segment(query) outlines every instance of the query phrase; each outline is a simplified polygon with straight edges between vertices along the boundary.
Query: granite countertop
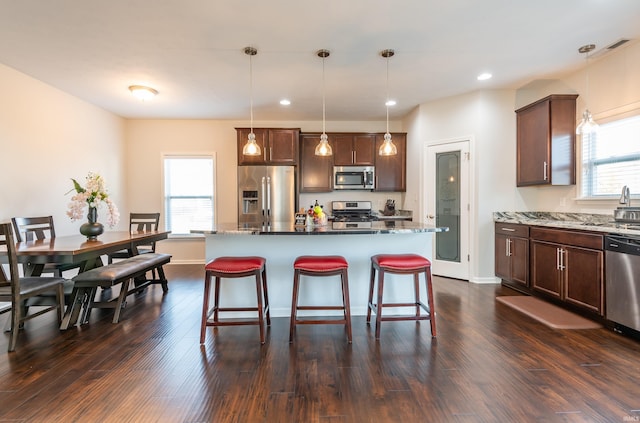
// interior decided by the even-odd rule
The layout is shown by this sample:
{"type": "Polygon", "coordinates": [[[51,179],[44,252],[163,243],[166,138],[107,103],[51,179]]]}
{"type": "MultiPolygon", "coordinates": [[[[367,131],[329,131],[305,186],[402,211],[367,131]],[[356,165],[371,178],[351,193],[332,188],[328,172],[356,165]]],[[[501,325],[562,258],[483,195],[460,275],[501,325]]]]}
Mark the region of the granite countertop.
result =
{"type": "Polygon", "coordinates": [[[493,212],[494,222],[511,223],[538,226],[584,230],[595,232],[623,234],[640,235],[640,224],[628,224],[615,222],[612,215],[577,213],[539,212],[493,212]]]}
{"type": "Polygon", "coordinates": [[[214,230],[207,231],[199,230],[193,230],[192,233],[209,234],[242,235],[346,235],[363,234],[367,235],[376,234],[395,234],[447,232],[449,227],[437,227],[418,222],[406,221],[374,221],[371,228],[361,228],[333,229],[331,222],[326,226],[306,228],[308,227],[297,227],[291,222],[276,222],[269,226],[258,227],[256,226],[245,226],[233,224],[218,224],[214,230]]]}

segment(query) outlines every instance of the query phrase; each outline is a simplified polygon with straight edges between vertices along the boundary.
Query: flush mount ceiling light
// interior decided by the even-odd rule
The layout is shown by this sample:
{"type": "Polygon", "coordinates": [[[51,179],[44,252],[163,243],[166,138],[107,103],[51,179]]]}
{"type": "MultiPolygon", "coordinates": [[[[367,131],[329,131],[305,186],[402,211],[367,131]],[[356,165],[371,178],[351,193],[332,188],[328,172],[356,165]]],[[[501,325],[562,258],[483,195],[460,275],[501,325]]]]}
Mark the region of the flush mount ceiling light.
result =
{"type": "Polygon", "coordinates": [[[323,122],[322,134],[319,142],[315,149],[315,155],[322,156],[332,156],[332,148],[329,144],[327,135],[325,132],[325,65],[325,58],[329,56],[331,51],[322,49],[316,52],[318,57],[322,58],[322,100],[323,122]]]}
{"type": "Polygon", "coordinates": [[[588,67],[589,53],[595,49],[595,44],[588,44],[579,48],[579,53],[586,55],[586,65],[585,70],[586,80],[584,101],[585,103],[585,109],[583,113],[581,122],[578,125],[576,129],[576,134],[583,136],[593,134],[598,131],[598,124],[594,121],[591,113],[588,108],[589,92],[589,78],[588,67]]]}
{"type": "Polygon", "coordinates": [[[252,84],[252,56],[257,55],[257,49],[251,47],[247,47],[244,49],[244,53],[249,56],[249,63],[250,97],[250,131],[247,142],[243,148],[243,155],[252,156],[257,156],[261,154],[261,147],[257,144],[253,130],[253,107],[252,84]]]}
{"type": "Polygon", "coordinates": [[[291,103],[291,101],[287,99],[283,99],[279,101],[280,105],[285,106],[289,106],[291,103]]]}
{"type": "Polygon", "coordinates": [[[391,135],[389,132],[389,108],[390,104],[389,95],[389,58],[395,54],[394,50],[390,49],[386,49],[380,53],[382,57],[386,58],[386,99],[385,103],[386,109],[386,132],[384,136],[384,140],[379,149],[378,154],[381,156],[389,156],[397,154],[397,147],[393,144],[391,135]]]}
{"type": "Polygon", "coordinates": [[[487,80],[492,78],[492,74],[490,73],[482,73],[478,75],[477,78],[478,81],[482,81],[487,80]]]}
{"type": "Polygon", "coordinates": [[[132,85],[128,87],[130,91],[134,96],[140,100],[144,101],[153,99],[158,93],[158,91],[152,88],[146,86],[138,85],[132,85]]]}

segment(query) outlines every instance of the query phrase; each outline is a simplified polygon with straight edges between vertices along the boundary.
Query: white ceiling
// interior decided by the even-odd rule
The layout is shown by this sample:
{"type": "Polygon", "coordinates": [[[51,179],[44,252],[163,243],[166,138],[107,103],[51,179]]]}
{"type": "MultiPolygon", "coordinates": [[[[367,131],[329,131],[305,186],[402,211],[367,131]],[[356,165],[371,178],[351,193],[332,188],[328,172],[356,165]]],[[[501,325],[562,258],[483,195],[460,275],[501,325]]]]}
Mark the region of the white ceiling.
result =
{"type": "Polygon", "coordinates": [[[322,48],[332,51],[325,63],[326,120],[376,120],[385,118],[386,60],[379,56],[381,50],[391,48],[397,53],[389,61],[389,96],[398,102],[390,111],[391,119],[401,117],[422,102],[480,89],[493,88],[518,88],[533,80],[552,78],[585,66],[585,57],[576,51],[582,44],[595,43],[597,52],[622,38],[640,39],[640,0],[631,0],[359,0],[230,0],[0,0],[0,62],[82,99],[126,118],[184,118],[249,119],[249,57],[242,52],[245,46],[254,46],[259,52],[253,59],[253,99],[255,120],[320,120],[322,116],[322,60],[314,53],[322,48]],[[133,98],[126,88],[133,84],[150,85],[160,92],[154,100],[143,103],[133,98]],[[477,74],[490,71],[494,76],[490,81],[476,81],[477,74]],[[292,101],[291,106],[283,107],[277,103],[284,96],[292,101]]]}

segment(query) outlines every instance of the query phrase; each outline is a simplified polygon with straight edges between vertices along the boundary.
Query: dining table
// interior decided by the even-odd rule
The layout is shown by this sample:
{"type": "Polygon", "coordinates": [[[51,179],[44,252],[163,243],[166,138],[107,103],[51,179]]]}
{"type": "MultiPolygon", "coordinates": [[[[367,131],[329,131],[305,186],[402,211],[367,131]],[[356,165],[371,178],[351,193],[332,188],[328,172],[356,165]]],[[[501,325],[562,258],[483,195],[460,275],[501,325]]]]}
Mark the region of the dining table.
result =
{"type": "Polygon", "coordinates": [[[138,246],[162,240],[168,237],[169,231],[109,231],[100,235],[97,240],[89,240],[83,235],[60,236],[38,240],[20,242],[16,244],[17,257],[19,262],[24,265],[24,276],[40,276],[46,263],[69,264],[80,264],[79,272],[83,272],[103,265],[101,257],[117,251],[128,250],[131,255],[138,255],[138,246]]]}
{"type": "MultiPolygon", "coordinates": [[[[23,265],[24,276],[41,276],[45,263],[70,264],[78,264],[80,273],[103,265],[102,256],[118,251],[125,250],[129,251],[130,255],[138,255],[138,246],[145,245],[169,238],[170,231],[106,231],[95,240],[88,240],[86,236],[80,235],[57,236],[40,240],[25,241],[16,243],[17,261],[23,265]]],[[[5,251],[0,250],[0,263],[6,263],[7,259],[5,251]]],[[[67,315],[72,307],[68,306],[63,321],[70,322],[67,315]]],[[[68,327],[70,323],[66,323],[64,328],[68,327]]]]}

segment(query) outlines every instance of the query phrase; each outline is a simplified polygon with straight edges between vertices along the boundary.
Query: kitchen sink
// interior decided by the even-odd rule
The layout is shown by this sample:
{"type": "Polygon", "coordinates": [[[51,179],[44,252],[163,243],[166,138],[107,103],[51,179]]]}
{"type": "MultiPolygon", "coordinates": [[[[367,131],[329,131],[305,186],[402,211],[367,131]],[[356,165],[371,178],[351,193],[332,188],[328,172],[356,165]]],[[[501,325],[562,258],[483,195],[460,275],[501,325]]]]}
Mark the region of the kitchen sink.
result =
{"type": "Polygon", "coordinates": [[[640,207],[618,207],[614,212],[614,221],[621,223],[633,223],[640,224],[640,207]]]}

